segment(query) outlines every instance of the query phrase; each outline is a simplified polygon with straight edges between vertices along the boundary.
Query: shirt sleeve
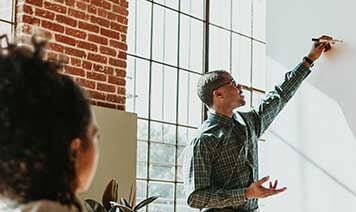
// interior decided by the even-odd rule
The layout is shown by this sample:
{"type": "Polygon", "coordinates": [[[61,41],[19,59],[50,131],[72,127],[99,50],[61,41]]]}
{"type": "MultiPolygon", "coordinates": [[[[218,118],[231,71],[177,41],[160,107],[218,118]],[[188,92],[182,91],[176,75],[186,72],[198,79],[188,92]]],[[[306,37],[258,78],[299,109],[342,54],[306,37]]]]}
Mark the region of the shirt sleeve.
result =
{"type": "Polygon", "coordinates": [[[310,69],[306,67],[302,62],[293,69],[293,70],[286,73],[285,76],[284,81],[278,85],[274,86],[274,89],[268,92],[265,97],[257,108],[250,111],[248,115],[252,117],[253,123],[253,127],[255,130],[258,137],[262,135],[286,104],[291,98],[299,87],[304,79],[310,74],[310,69]]]}
{"type": "Polygon", "coordinates": [[[184,182],[187,196],[187,202],[190,207],[197,208],[221,208],[225,207],[242,205],[246,201],[245,192],[245,188],[229,189],[218,187],[214,187],[211,183],[211,172],[214,153],[215,148],[211,137],[202,137],[197,139],[191,149],[191,156],[185,161],[187,169],[185,168],[187,173],[184,178],[184,182]]]}

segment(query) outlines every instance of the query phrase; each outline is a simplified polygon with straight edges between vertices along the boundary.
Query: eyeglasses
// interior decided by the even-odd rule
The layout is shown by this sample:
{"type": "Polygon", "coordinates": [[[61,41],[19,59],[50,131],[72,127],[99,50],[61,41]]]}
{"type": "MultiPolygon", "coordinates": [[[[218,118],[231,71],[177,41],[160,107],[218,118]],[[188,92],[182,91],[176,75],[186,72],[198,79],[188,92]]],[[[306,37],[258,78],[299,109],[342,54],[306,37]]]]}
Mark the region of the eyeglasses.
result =
{"type": "Polygon", "coordinates": [[[229,84],[230,84],[234,87],[237,87],[239,90],[241,87],[241,85],[237,83],[235,83],[237,82],[233,79],[229,80],[228,82],[224,83],[221,85],[220,84],[217,88],[213,89],[216,90],[229,84]]]}

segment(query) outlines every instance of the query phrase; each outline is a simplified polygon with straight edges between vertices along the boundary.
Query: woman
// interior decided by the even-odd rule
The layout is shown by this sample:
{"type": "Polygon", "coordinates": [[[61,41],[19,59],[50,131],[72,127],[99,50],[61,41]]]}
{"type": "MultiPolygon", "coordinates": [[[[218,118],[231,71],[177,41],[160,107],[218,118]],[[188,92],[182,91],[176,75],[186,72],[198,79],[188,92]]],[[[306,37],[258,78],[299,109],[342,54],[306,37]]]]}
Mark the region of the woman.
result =
{"type": "Polygon", "coordinates": [[[91,112],[88,100],[79,86],[70,77],[57,73],[61,68],[57,63],[42,60],[43,42],[37,42],[33,39],[33,51],[11,44],[1,49],[0,56],[0,196],[0,211],[29,211],[33,212],[52,211],[83,211],[76,197],[76,193],[87,190],[91,182],[96,169],[97,159],[97,129],[94,117],[91,112]]]}

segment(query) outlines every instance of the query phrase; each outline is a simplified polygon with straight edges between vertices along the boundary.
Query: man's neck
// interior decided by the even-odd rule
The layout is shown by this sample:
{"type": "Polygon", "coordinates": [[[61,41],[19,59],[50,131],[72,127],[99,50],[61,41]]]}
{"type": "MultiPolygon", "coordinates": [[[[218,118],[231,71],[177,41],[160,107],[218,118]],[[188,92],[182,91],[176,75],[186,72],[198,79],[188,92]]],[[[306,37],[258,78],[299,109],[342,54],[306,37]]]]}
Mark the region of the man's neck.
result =
{"type": "Polygon", "coordinates": [[[227,117],[232,118],[233,114],[233,111],[232,110],[228,110],[218,109],[210,108],[209,111],[210,112],[214,114],[217,114],[222,115],[227,117]]]}

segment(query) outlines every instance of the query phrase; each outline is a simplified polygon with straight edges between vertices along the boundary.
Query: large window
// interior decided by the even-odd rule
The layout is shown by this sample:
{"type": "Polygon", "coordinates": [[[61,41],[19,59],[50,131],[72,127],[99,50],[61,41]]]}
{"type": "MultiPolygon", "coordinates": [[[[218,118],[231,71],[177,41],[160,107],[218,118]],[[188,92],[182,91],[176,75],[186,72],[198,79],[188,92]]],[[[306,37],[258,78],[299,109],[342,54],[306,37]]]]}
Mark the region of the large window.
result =
{"type": "Polygon", "coordinates": [[[10,40],[11,39],[14,37],[15,21],[15,0],[1,0],[0,3],[0,35],[5,34],[7,34],[10,40]]]}
{"type": "Polygon", "coordinates": [[[265,82],[265,66],[264,4],[264,0],[130,0],[129,5],[127,88],[127,97],[126,106],[127,110],[138,113],[137,187],[137,202],[148,196],[159,194],[160,198],[142,211],[159,212],[176,212],[195,211],[186,206],[182,181],[178,176],[177,171],[180,167],[177,158],[192,137],[205,116],[204,109],[196,94],[196,82],[203,73],[217,69],[229,70],[236,80],[244,86],[244,91],[248,104],[240,110],[246,110],[259,103],[260,98],[264,92],[265,82]]]}

